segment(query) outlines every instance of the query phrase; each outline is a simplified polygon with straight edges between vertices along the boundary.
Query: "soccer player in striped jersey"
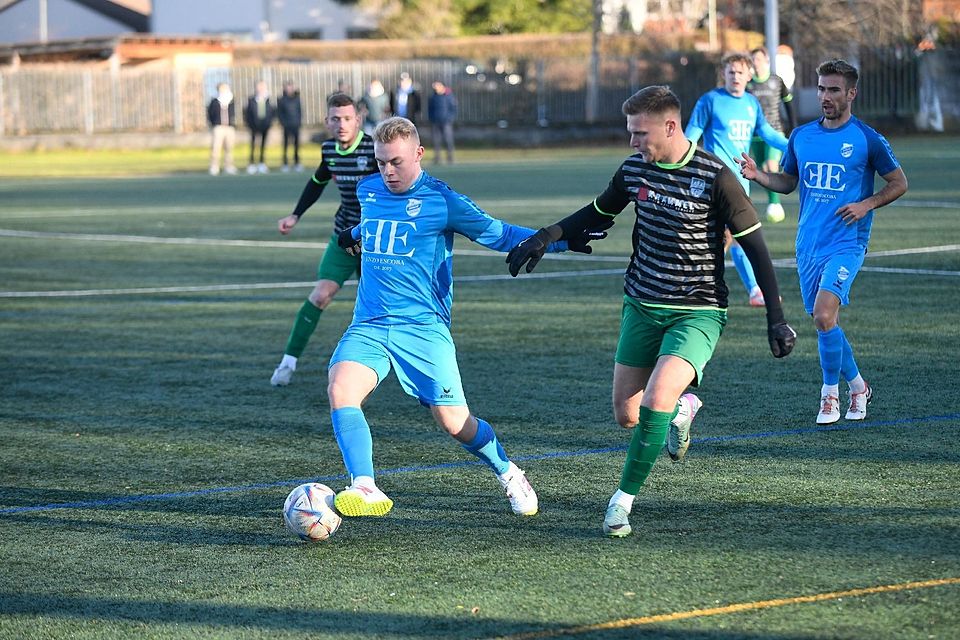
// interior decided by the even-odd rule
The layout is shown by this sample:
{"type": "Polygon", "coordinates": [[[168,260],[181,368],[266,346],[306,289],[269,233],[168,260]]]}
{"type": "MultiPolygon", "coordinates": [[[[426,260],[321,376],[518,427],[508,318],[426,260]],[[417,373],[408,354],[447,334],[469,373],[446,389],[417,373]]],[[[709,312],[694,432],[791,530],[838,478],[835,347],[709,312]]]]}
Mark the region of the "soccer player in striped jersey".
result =
{"type": "Polygon", "coordinates": [[[799,186],[800,211],[796,243],[796,252],[801,294],[807,313],[811,314],[818,333],[818,347],[822,376],[820,406],[816,420],[819,425],[839,421],[839,377],[843,377],[848,384],[849,404],[845,419],[864,420],[873,392],[861,375],[850,344],[839,324],[840,307],[849,304],[850,290],[865,257],[875,210],[894,201],[907,191],[907,179],[888,142],[883,136],[851,114],[851,105],[856,96],[859,74],[856,68],[841,59],[827,60],[818,67],[818,94],[823,116],[818,120],[801,126],[792,132],[780,173],[763,172],[749,156],[741,156],[741,175],[768,189],[788,194],[799,186]],[[878,173],[886,184],[874,194],[874,178],[878,173]]]}
{"type": "MultiPolygon", "coordinates": [[[[762,108],[756,97],[746,92],[747,83],[752,76],[752,62],[750,57],[742,53],[735,53],[725,56],[721,63],[724,85],[706,93],[697,101],[685,131],[686,138],[695,142],[703,136],[703,146],[707,151],[717,155],[734,173],[746,193],[750,194],[750,182],[740,177],[737,161],[741,153],[749,150],[754,134],[781,152],[786,147],[787,139],[767,122],[762,108]]],[[[750,262],[735,241],[730,246],[731,256],[749,297],[750,306],[764,306],[764,299],[750,262]]]]}
{"type": "MultiPolygon", "coordinates": [[[[416,126],[404,117],[384,119],[374,131],[374,151],[380,174],[365,178],[356,187],[361,203],[360,225],[339,234],[340,246],[351,252],[361,251],[363,274],[359,284],[353,320],[340,340],[330,360],[328,391],[332,426],[352,483],[334,498],[338,511],[345,516],[379,516],[387,514],[394,504],[375,483],[371,432],[361,405],[392,369],[405,392],[430,409],[436,422],[466,450],[493,470],[515,514],[529,516],[538,511],[538,498],[522,470],[508,458],[491,425],[473,415],[467,405],[450,330],[453,295],[453,243],[455,233],[496,251],[507,251],[535,231],[494,219],[470,200],[422,170],[423,149],[416,126]]],[[[567,243],[555,243],[550,249],[589,252],[588,240],[606,236],[571,232],[567,243]]]]}
{"type": "Polygon", "coordinates": [[[361,270],[359,257],[349,255],[337,245],[337,237],[340,232],[359,223],[360,207],[356,192],[357,181],[377,171],[372,138],[362,131],[362,122],[353,99],[344,93],[334,93],[328,98],[326,124],[332,136],[321,144],[322,159],[317,169],[304,188],[292,213],[278,221],[279,233],[286,235],[290,233],[304,214],[320,197],[331,180],[336,182],[340,196],[340,205],[335,215],[333,233],[317,270],[317,283],[298,312],[287,342],[282,359],[271,377],[271,385],[284,387],[290,383],[299,359],[315,329],[321,315],[348,278],[361,270]]]}
{"type": "Polygon", "coordinates": [[[603,193],[582,209],[520,243],[508,256],[511,274],[516,275],[524,265],[529,273],[549,243],[573,236],[578,230],[601,227],[633,202],[636,216],[633,228],[633,252],[625,276],[625,292],[621,326],[613,377],[613,408],[618,423],[633,432],[619,486],[609,502],[602,528],[609,537],[622,537],[631,533],[628,514],[666,439],[689,438],[690,417],[672,425],[683,408],[678,401],[688,386],[700,386],[705,367],[726,324],[728,290],[724,280],[724,228],[730,228],[753,264],[765,297],[769,345],[775,358],[790,354],[797,335],[784,319],[776,278],[754,207],[739,184],[737,175],[718,157],[699,148],[682,134],[680,101],[668,87],[650,86],[639,91],[622,104],[631,144],[636,153],[625,160],[603,193]]]}
{"type": "MultiPolygon", "coordinates": [[[[758,47],[750,50],[754,73],[752,78],[747,84],[747,91],[757,98],[763,110],[765,118],[772,128],[782,133],[788,132],[781,114],[781,104],[787,117],[790,131],[796,127],[796,118],[792,103],[793,97],[783,78],[771,72],[769,55],[765,47],[758,47]]],[[[767,171],[776,171],[783,152],[764,141],[759,135],[755,135],[751,145],[751,153],[758,165],[767,171]]],[[[768,204],[766,210],[767,220],[774,223],[782,222],[786,216],[778,192],[768,190],[768,204]]]]}

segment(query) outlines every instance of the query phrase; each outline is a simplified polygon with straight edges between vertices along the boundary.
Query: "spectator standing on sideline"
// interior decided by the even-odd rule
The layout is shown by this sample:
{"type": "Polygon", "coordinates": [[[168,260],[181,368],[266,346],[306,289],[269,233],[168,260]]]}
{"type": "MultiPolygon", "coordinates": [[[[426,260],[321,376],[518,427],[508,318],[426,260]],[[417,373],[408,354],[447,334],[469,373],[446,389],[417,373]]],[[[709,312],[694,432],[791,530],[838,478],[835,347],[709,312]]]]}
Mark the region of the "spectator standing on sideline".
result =
{"type": "Polygon", "coordinates": [[[268,173],[269,170],[265,162],[265,147],[267,135],[276,115],[276,109],[270,98],[267,82],[261,80],[256,83],[255,93],[248,100],[244,116],[251,133],[250,155],[247,170],[247,174],[262,173],[268,173]],[[255,153],[259,143],[259,162],[255,164],[255,153]]]}
{"type": "MultiPolygon", "coordinates": [[[[765,47],[758,47],[750,51],[755,73],[747,85],[747,91],[756,97],[760,103],[767,121],[774,129],[786,135],[796,127],[796,119],[792,104],[792,95],[784,80],[779,75],[771,73],[769,55],[765,47]],[[787,117],[788,131],[781,115],[781,104],[787,117]]],[[[777,171],[782,153],[755,134],[751,147],[751,154],[757,163],[763,170],[772,172],[777,171]]],[[[776,191],[768,191],[768,204],[766,210],[766,217],[768,221],[775,223],[783,221],[785,214],[779,195],[776,191]]]]}
{"type": "MultiPolygon", "coordinates": [[[[752,60],[746,53],[733,53],[724,57],[721,63],[724,85],[706,93],[697,101],[685,131],[686,138],[694,142],[703,137],[703,146],[705,150],[718,156],[734,173],[748,196],[750,192],[750,182],[740,176],[738,160],[741,153],[748,151],[755,132],[766,142],[781,151],[786,148],[787,139],[766,121],[760,104],[756,97],[746,92],[747,81],[752,77],[752,60]]],[[[733,262],[747,291],[750,306],[761,307],[765,305],[762,291],[757,282],[751,263],[735,240],[728,237],[733,262]]]]}
{"type": "Polygon", "coordinates": [[[389,101],[390,99],[382,83],[379,79],[373,79],[369,84],[366,92],[361,98],[359,103],[362,121],[363,131],[371,136],[380,121],[387,117],[390,106],[389,101]]]}
{"type": "Polygon", "coordinates": [[[431,124],[434,153],[433,164],[440,164],[441,147],[445,148],[448,164],[454,164],[454,123],[457,113],[457,100],[451,89],[439,80],[435,80],[432,85],[433,92],[428,101],[428,118],[431,124]]]}
{"type": "Polygon", "coordinates": [[[305,213],[320,197],[332,179],[336,183],[341,201],[334,217],[332,234],[317,269],[317,283],[299,309],[287,341],[281,361],[270,378],[272,386],[285,386],[290,384],[298,363],[324,311],[349,277],[360,271],[360,257],[345,252],[337,243],[338,234],[345,229],[353,227],[360,221],[360,204],[355,187],[362,178],[377,172],[373,139],[361,130],[361,120],[354,100],[346,94],[334,93],[328,98],[326,124],[331,137],[321,144],[321,161],[314,174],[304,187],[293,212],[278,221],[279,232],[285,236],[292,231],[305,213]]]}
{"type": "Polygon", "coordinates": [[[839,324],[840,307],[849,304],[850,290],[865,258],[875,210],[894,201],[907,191],[907,179],[888,142],[883,136],[851,114],[851,105],[857,94],[858,70],[842,59],[824,61],[817,69],[818,78],[817,93],[823,114],[819,120],[802,125],[792,132],[779,173],[760,170],[746,153],[740,157],[742,175],[767,189],[787,194],[799,187],[800,208],[796,242],[797,267],[804,308],[812,316],[818,335],[818,349],[823,378],[817,424],[830,424],[839,420],[839,380],[841,375],[848,384],[849,403],[846,420],[864,420],[873,392],[861,375],[850,344],[839,324]],[[887,183],[874,194],[874,180],[877,173],[887,183]]]}
{"type": "MultiPolygon", "coordinates": [[[[524,265],[530,273],[550,243],[576,236],[580,229],[609,228],[615,216],[632,203],[635,213],[632,233],[633,252],[625,274],[622,319],[613,375],[613,406],[619,426],[633,430],[619,486],[608,503],[602,527],[606,536],[623,537],[632,533],[628,518],[636,496],[649,474],[666,440],[671,458],[681,459],[688,445],[690,424],[701,403],[694,394],[684,393],[688,386],[698,386],[726,323],[728,289],[724,282],[724,228],[728,228],[738,235],[759,276],[767,301],[767,335],[772,354],[779,358],[790,354],[797,335],[785,320],[778,293],[778,283],[754,207],[739,183],[736,175],[720,158],[696,146],[682,134],[680,101],[668,87],[650,85],[624,101],[622,110],[635,154],[627,158],[613,176],[604,192],[578,211],[518,244],[507,256],[511,275],[516,276],[524,265]]],[[[583,331],[583,323],[570,330],[583,331]]],[[[544,356],[551,348],[543,344],[544,356]]]]}
{"type": "Polygon", "coordinates": [[[209,173],[217,176],[220,172],[221,153],[223,154],[224,172],[231,175],[237,172],[234,162],[234,149],[236,138],[236,118],[234,98],[229,84],[220,82],[217,86],[217,96],[212,99],[208,105],[207,114],[208,123],[211,128],[211,152],[209,173]]]}
{"type": "Polygon", "coordinates": [[[404,117],[416,124],[419,118],[421,110],[421,98],[419,93],[416,89],[408,72],[402,72],[396,89],[390,93],[390,105],[391,115],[404,117]]]}
{"type": "Polygon", "coordinates": [[[278,102],[277,109],[279,121],[283,129],[283,157],[282,172],[289,172],[288,157],[288,145],[292,143],[293,151],[294,168],[298,173],[304,169],[300,161],[300,132],[302,121],[302,105],[299,91],[292,81],[286,81],[283,87],[283,93],[278,102]]]}

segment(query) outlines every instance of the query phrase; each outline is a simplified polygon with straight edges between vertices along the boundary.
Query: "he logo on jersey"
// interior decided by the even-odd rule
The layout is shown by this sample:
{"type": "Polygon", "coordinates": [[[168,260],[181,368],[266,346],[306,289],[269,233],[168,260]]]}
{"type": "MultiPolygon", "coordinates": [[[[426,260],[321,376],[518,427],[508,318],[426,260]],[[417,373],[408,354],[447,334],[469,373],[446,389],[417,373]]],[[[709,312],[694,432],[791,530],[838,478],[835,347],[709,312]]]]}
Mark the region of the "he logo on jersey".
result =
{"type": "Polygon", "coordinates": [[[843,158],[849,158],[852,156],[854,149],[853,145],[850,143],[842,143],[840,153],[843,158]]]}
{"type": "Polygon", "coordinates": [[[357,156],[357,168],[362,171],[367,169],[368,164],[368,158],[365,156],[357,156]]]}
{"type": "Polygon", "coordinates": [[[638,190],[636,199],[639,201],[647,201],[649,196],[649,189],[646,187],[640,187],[638,190]]]}
{"type": "Polygon", "coordinates": [[[365,199],[365,202],[376,202],[375,192],[367,192],[365,199]]]}
{"type": "Polygon", "coordinates": [[[746,141],[751,139],[753,134],[753,127],[754,121],[750,120],[730,120],[727,127],[729,139],[733,141],[746,141]]]}
{"type": "Polygon", "coordinates": [[[406,257],[414,256],[415,248],[408,246],[409,233],[416,230],[416,222],[375,219],[368,219],[362,223],[363,246],[365,254],[369,255],[373,254],[406,257]],[[371,245],[370,240],[374,240],[371,245]]]}
{"type": "Polygon", "coordinates": [[[845,191],[846,185],[841,182],[846,169],[844,165],[831,163],[807,162],[804,166],[804,185],[809,188],[830,191],[845,191]]]}
{"type": "Polygon", "coordinates": [[[412,217],[416,217],[421,212],[422,201],[414,198],[410,198],[407,202],[405,210],[408,216],[412,217]]]}
{"type": "Polygon", "coordinates": [[[701,178],[692,178],[690,184],[690,190],[691,194],[695,197],[700,197],[704,193],[706,185],[704,180],[701,178]]]}

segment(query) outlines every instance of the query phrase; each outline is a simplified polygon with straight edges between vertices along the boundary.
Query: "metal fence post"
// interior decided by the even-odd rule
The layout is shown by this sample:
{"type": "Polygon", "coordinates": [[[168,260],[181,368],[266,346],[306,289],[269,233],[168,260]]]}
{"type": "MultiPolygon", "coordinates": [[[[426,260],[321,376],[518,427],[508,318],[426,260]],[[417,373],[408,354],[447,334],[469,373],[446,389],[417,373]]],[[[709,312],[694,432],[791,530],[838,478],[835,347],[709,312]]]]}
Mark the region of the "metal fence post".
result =
{"type": "Polygon", "coordinates": [[[93,101],[92,76],[90,70],[85,70],[82,77],[83,95],[83,105],[85,133],[92,134],[94,130],[94,112],[93,101]]]}

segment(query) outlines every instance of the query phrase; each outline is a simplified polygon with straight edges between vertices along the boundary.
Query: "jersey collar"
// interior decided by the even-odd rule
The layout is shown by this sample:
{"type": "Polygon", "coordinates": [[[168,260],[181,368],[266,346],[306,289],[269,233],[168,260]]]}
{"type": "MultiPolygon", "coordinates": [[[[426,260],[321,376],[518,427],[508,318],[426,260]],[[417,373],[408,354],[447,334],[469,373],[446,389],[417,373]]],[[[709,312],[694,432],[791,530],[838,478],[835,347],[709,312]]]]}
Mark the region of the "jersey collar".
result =
{"type": "Polygon", "coordinates": [[[336,142],[335,147],[336,152],[340,155],[348,155],[354,152],[360,144],[365,133],[361,130],[355,140],[348,149],[342,149],[339,142],[336,142]]]}
{"type": "Polygon", "coordinates": [[[655,162],[654,164],[659,168],[667,170],[674,170],[685,166],[693,156],[696,150],[697,145],[691,141],[687,141],[690,142],[690,146],[687,152],[680,162],[676,163],[667,163],[655,162]]]}

